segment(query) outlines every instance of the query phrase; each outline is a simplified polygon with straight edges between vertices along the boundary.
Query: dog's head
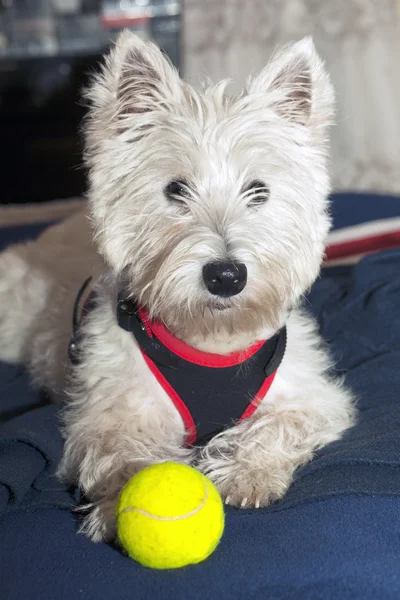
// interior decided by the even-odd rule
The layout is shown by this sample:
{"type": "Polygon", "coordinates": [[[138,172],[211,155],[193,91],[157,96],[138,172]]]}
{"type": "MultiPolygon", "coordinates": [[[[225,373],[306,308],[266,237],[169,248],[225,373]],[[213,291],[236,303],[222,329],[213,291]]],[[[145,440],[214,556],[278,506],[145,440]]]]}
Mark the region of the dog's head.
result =
{"type": "Polygon", "coordinates": [[[329,182],[326,166],[326,136],[333,110],[333,91],[310,39],[305,39],[280,51],[259,75],[251,79],[240,94],[228,96],[225,81],[197,92],[181,80],[175,70],[157,47],[128,32],[123,32],[87,93],[91,106],[86,125],[86,157],[90,175],[90,202],[98,247],[116,276],[128,284],[131,291],[155,318],[161,319],[175,334],[187,339],[206,334],[253,332],[255,339],[262,330],[273,330],[282,324],[288,310],[296,304],[318,274],[329,224],[327,205],[329,182]]]}

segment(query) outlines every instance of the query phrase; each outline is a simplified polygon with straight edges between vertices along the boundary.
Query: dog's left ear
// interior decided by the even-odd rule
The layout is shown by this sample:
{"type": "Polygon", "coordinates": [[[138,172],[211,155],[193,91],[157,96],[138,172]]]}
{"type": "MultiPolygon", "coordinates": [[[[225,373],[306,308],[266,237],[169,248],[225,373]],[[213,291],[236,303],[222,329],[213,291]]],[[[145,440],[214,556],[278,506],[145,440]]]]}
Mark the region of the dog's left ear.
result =
{"type": "Polygon", "coordinates": [[[334,92],[328,75],[325,70],[322,62],[318,56],[311,38],[307,37],[294,44],[285,47],[275,54],[262,72],[248,83],[248,95],[264,95],[267,105],[274,109],[280,116],[294,123],[312,127],[317,130],[325,127],[330,124],[334,111],[334,92]]]}

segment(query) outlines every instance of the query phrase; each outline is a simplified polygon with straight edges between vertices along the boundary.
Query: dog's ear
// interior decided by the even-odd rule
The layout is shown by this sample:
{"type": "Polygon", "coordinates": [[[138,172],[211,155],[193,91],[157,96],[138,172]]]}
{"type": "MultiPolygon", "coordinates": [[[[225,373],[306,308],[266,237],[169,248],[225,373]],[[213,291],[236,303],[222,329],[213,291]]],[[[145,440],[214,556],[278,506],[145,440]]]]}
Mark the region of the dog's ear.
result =
{"type": "Polygon", "coordinates": [[[94,78],[86,94],[93,111],[100,111],[104,121],[104,125],[113,124],[117,121],[121,124],[125,118],[146,113],[163,108],[181,97],[182,89],[181,82],[178,73],[169,60],[153,42],[145,41],[128,30],[124,30],[118,37],[116,43],[106,58],[101,71],[94,78]]]}
{"type": "Polygon", "coordinates": [[[248,91],[250,95],[256,95],[265,94],[268,105],[272,107],[279,114],[292,122],[316,128],[324,127],[330,123],[334,112],[334,92],[328,76],[321,61],[318,56],[311,38],[307,37],[294,44],[285,47],[276,53],[263,71],[249,82],[248,91]]]}
{"type": "Polygon", "coordinates": [[[115,66],[119,76],[117,94],[117,101],[120,112],[127,114],[146,112],[163,106],[166,101],[180,96],[181,88],[179,75],[168,59],[155,44],[143,40],[129,31],[124,31],[117,40],[115,58],[120,63],[115,66]]]}

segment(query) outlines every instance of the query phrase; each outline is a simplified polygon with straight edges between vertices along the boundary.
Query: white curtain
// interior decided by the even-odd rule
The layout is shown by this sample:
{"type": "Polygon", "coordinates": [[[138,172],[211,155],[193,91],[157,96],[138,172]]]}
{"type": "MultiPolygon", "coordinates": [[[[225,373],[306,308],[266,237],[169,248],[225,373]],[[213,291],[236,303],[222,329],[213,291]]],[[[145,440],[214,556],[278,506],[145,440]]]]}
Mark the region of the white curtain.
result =
{"type": "Polygon", "coordinates": [[[400,0],[183,0],[183,57],[185,78],[193,84],[206,73],[214,80],[233,76],[240,85],[249,73],[262,68],[277,45],[312,34],[317,48],[331,74],[337,97],[337,112],[336,125],[332,132],[332,168],[333,182],[336,189],[369,190],[383,192],[400,193],[400,0]]]}

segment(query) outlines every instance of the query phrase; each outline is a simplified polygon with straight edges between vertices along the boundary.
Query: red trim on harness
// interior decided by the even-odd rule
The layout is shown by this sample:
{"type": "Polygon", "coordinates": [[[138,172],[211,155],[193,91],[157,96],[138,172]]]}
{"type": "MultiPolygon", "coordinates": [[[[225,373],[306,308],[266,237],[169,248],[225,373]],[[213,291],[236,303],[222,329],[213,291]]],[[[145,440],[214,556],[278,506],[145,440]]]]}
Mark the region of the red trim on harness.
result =
{"type": "Polygon", "coordinates": [[[147,333],[150,338],[153,338],[153,333],[150,325],[150,321],[149,321],[147,312],[142,308],[144,307],[139,306],[138,311],[141,320],[145,328],[147,333]]]}
{"type": "Polygon", "coordinates": [[[205,352],[193,348],[177,338],[163,325],[159,322],[149,321],[147,313],[142,307],[140,310],[140,316],[147,329],[149,327],[162,344],[175,354],[186,361],[194,363],[200,366],[215,368],[224,368],[238,365],[247,360],[259,350],[265,342],[265,340],[259,341],[254,344],[245,350],[234,352],[227,355],[223,355],[205,352]]]}
{"type": "Polygon", "coordinates": [[[92,292],[89,288],[89,292],[86,298],[85,299],[81,309],[79,317],[79,321],[81,321],[85,315],[92,295],[92,292]]]}
{"type": "Polygon", "coordinates": [[[183,421],[186,432],[186,437],[185,444],[189,446],[194,444],[197,436],[196,427],[191,414],[189,410],[184,402],[158,369],[151,359],[142,351],[143,357],[147,365],[159,383],[170,398],[178,411],[183,421]]]}
{"type": "Polygon", "coordinates": [[[261,403],[265,397],[271,386],[274,380],[277,370],[274,373],[265,379],[262,385],[258,391],[255,397],[249,405],[242,415],[238,420],[237,423],[239,423],[252,415],[261,403]]]}

